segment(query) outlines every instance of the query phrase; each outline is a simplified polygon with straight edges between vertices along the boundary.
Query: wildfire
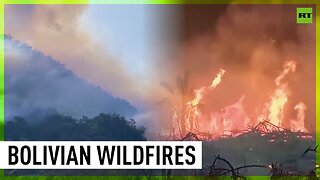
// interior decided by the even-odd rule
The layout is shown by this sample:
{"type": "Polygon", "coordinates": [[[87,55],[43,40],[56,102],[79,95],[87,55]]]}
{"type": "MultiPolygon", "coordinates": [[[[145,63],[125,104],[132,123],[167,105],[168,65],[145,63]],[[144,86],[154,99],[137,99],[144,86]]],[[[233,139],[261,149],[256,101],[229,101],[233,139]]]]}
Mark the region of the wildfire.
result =
{"type": "Polygon", "coordinates": [[[269,112],[268,119],[271,123],[276,125],[281,127],[284,114],[284,107],[288,100],[288,89],[286,84],[284,84],[276,89],[271,97],[271,102],[267,104],[269,112]]]}
{"type": "MultiPolygon", "coordinates": [[[[221,108],[221,111],[217,112],[211,112],[209,116],[209,121],[203,120],[204,116],[201,116],[201,112],[199,106],[207,94],[216,88],[222,81],[222,77],[226,71],[221,68],[209,86],[205,86],[193,90],[194,94],[194,97],[187,101],[178,112],[174,107],[173,120],[178,122],[179,129],[182,136],[189,132],[196,132],[204,134],[209,134],[214,137],[218,137],[226,135],[236,136],[247,130],[249,127],[253,127],[265,122],[267,122],[271,125],[270,128],[264,126],[263,128],[270,132],[277,130],[284,130],[283,124],[285,117],[285,108],[291,93],[288,83],[284,81],[285,77],[291,72],[295,72],[296,68],[296,61],[288,61],[283,65],[283,69],[281,72],[275,79],[275,89],[271,95],[269,102],[265,103],[260,114],[257,114],[256,117],[249,117],[246,112],[243,103],[245,99],[245,95],[243,95],[233,104],[221,108]]],[[[290,129],[294,132],[300,131],[301,132],[308,132],[305,126],[304,119],[305,121],[305,112],[307,108],[303,102],[299,102],[294,108],[297,112],[297,118],[294,120],[290,120],[290,129]]]]}
{"type": "Polygon", "coordinates": [[[212,82],[210,86],[207,87],[205,86],[198,89],[194,90],[195,97],[188,102],[187,103],[187,109],[186,118],[187,122],[186,125],[187,125],[186,129],[190,131],[193,131],[195,127],[196,128],[198,129],[199,127],[198,119],[197,119],[200,114],[200,112],[198,108],[199,104],[203,98],[205,94],[206,94],[214,89],[221,83],[221,79],[223,75],[224,75],[226,71],[222,69],[221,68],[212,82]]]}
{"type": "Polygon", "coordinates": [[[215,78],[212,82],[210,86],[209,85],[209,90],[212,90],[216,88],[218,84],[219,85],[221,83],[221,79],[223,75],[224,75],[226,71],[222,69],[220,69],[219,72],[215,78]]]}
{"type": "Polygon", "coordinates": [[[195,98],[194,98],[189,102],[186,104],[193,106],[197,106],[203,98],[204,95],[208,92],[213,90],[214,89],[221,83],[222,79],[221,79],[223,75],[224,75],[226,71],[222,69],[220,69],[218,73],[214,79],[209,87],[202,87],[199,89],[194,90],[195,96],[195,98]]]}
{"type": "Polygon", "coordinates": [[[305,112],[307,108],[305,104],[302,102],[298,103],[294,108],[297,112],[297,119],[295,121],[291,121],[291,130],[294,131],[307,131],[305,127],[305,122],[304,124],[305,116],[305,112]]]}
{"type": "Polygon", "coordinates": [[[276,88],[274,92],[271,97],[271,101],[270,102],[266,104],[266,107],[269,111],[268,120],[273,124],[280,126],[282,125],[284,116],[284,108],[288,100],[288,97],[290,92],[287,83],[283,83],[282,81],[289,72],[295,72],[296,67],[296,63],[293,61],[286,61],[283,67],[283,71],[280,74],[275,80],[276,88]]]}

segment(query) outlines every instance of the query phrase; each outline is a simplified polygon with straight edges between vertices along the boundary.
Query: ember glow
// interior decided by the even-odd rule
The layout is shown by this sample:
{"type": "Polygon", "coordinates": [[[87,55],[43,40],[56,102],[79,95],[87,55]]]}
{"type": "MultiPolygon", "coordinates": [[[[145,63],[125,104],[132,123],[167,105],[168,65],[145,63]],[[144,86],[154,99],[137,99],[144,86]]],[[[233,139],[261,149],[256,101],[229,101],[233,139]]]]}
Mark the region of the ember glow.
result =
{"type": "MultiPolygon", "coordinates": [[[[214,89],[218,87],[219,84],[223,83],[222,77],[227,71],[223,69],[220,69],[210,86],[204,86],[193,90],[193,94],[181,109],[173,108],[173,114],[172,121],[178,123],[173,123],[173,126],[179,126],[171,128],[174,130],[179,130],[179,132],[173,132],[173,134],[179,134],[183,136],[190,132],[192,133],[199,134],[215,139],[224,136],[237,136],[245,132],[256,127],[264,132],[282,131],[287,130],[283,124],[285,116],[284,116],[286,109],[286,105],[291,94],[289,84],[284,80],[290,73],[294,73],[296,69],[296,61],[286,61],[283,66],[283,70],[281,72],[275,79],[275,89],[271,94],[268,102],[261,106],[260,113],[253,117],[249,117],[243,105],[245,99],[245,95],[243,95],[232,104],[221,108],[219,112],[209,112],[210,121],[205,120],[208,115],[203,113],[199,107],[199,105],[205,103],[206,97],[209,93],[214,93],[214,89]]],[[[309,133],[304,123],[305,117],[306,106],[302,101],[293,108],[297,111],[296,119],[290,119],[290,130],[293,132],[302,132],[309,133]]]]}

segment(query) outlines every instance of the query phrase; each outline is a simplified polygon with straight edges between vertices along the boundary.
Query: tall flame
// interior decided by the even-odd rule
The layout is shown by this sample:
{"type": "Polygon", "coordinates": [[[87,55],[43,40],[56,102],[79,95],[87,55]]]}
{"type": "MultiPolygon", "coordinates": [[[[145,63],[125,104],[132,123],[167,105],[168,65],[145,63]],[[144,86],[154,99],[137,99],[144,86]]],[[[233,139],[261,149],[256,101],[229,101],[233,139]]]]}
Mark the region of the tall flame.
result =
{"type": "Polygon", "coordinates": [[[187,109],[186,118],[187,124],[186,122],[187,128],[187,129],[191,131],[195,128],[198,128],[199,126],[197,118],[200,114],[198,107],[205,94],[206,94],[214,89],[220,84],[222,80],[222,76],[224,75],[226,71],[224,69],[220,69],[216,76],[213,80],[210,86],[205,86],[198,89],[194,90],[195,97],[188,102],[187,103],[187,109]]]}
{"type": "Polygon", "coordinates": [[[268,108],[269,112],[268,118],[271,123],[278,126],[281,126],[282,124],[283,119],[284,115],[284,108],[288,100],[288,89],[287,84],[283,84],[276,89],[271,97],[271,101],[268,108]]]}
{"type": "Polygon", "coordinates": [[[284,114],[284,108],[288,100],[288,97],[290,92],[287,83],[283,83],[282,81],[289,72],[295,72],[296,67],[296,63],[293,61],[286,61],[283,67],[283,71],[280,74],[275,80],[276,88],[272,95],[270,99],[271,99],[269,103],[266,105],[269,112],[268,116],[268,120],[273,124],[279,126],[281,126],[283,122],[284,114]]]}

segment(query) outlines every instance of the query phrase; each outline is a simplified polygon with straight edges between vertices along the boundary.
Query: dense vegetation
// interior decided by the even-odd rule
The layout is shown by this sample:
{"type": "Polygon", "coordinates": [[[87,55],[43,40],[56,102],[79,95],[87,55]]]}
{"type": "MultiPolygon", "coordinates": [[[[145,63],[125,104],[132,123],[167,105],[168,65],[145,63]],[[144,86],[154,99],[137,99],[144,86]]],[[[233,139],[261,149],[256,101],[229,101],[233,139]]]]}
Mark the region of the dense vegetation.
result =
{"type": "Polygon", "coordinates": [[[115,114],[104,114],[102,113],[97,116],[92,118],[84,117],[80,119],[76,119],[69,116],[65,116],[57,114],[44,117],[42,121],[35,123],[29,123],[22,117],[16,117],[12,120],[5,122],[5,140],[92,140],[115,140],[119,141],[124,140],[145,140],[144,135],[144,128],[140,128],[136,127],[135,121],[131,119],[128,122],[125,118],[115,114]]]}

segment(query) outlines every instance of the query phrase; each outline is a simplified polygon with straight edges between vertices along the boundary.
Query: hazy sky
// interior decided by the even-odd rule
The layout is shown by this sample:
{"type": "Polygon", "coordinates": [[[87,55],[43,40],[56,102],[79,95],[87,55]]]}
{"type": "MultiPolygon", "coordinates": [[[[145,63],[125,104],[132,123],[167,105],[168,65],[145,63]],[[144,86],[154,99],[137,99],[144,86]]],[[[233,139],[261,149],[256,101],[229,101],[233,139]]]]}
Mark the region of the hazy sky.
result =
{"type": "Polygon", "coordinates": [[[74,72],[80,77],[95,85],[100,86],[114,95],[126,99],[140,110],[147,108],[150,104],[158,101],[160,97],[156,97],[150,94],[159,90],[159,80],[155,71],[156,67],[154,53],[160,53],[162,44],[157,42],[162,38],[159,32],[159,27],[164,27],[158,15],[161,8],[150,5],[61,5],[6,5],[5,10],[5,33],[10,34],[16,39],[26,42],[33,47],[58,60],[74,72]]]}
{"type": "Polygon", "coordinates": [[[105,6],[93,5],[89,5],[88,9],[83,13],[81,20],[81,25],[97,37],[105,46],[107,51],[113,55],[119,57],[129,71],[139,75],[147,75],[148,68],[152,55],[153,50],[152,43],[152,34],[154,26],[152,24],[150,8],[146,8],[146,5],[111,5],[105,6]]]}

